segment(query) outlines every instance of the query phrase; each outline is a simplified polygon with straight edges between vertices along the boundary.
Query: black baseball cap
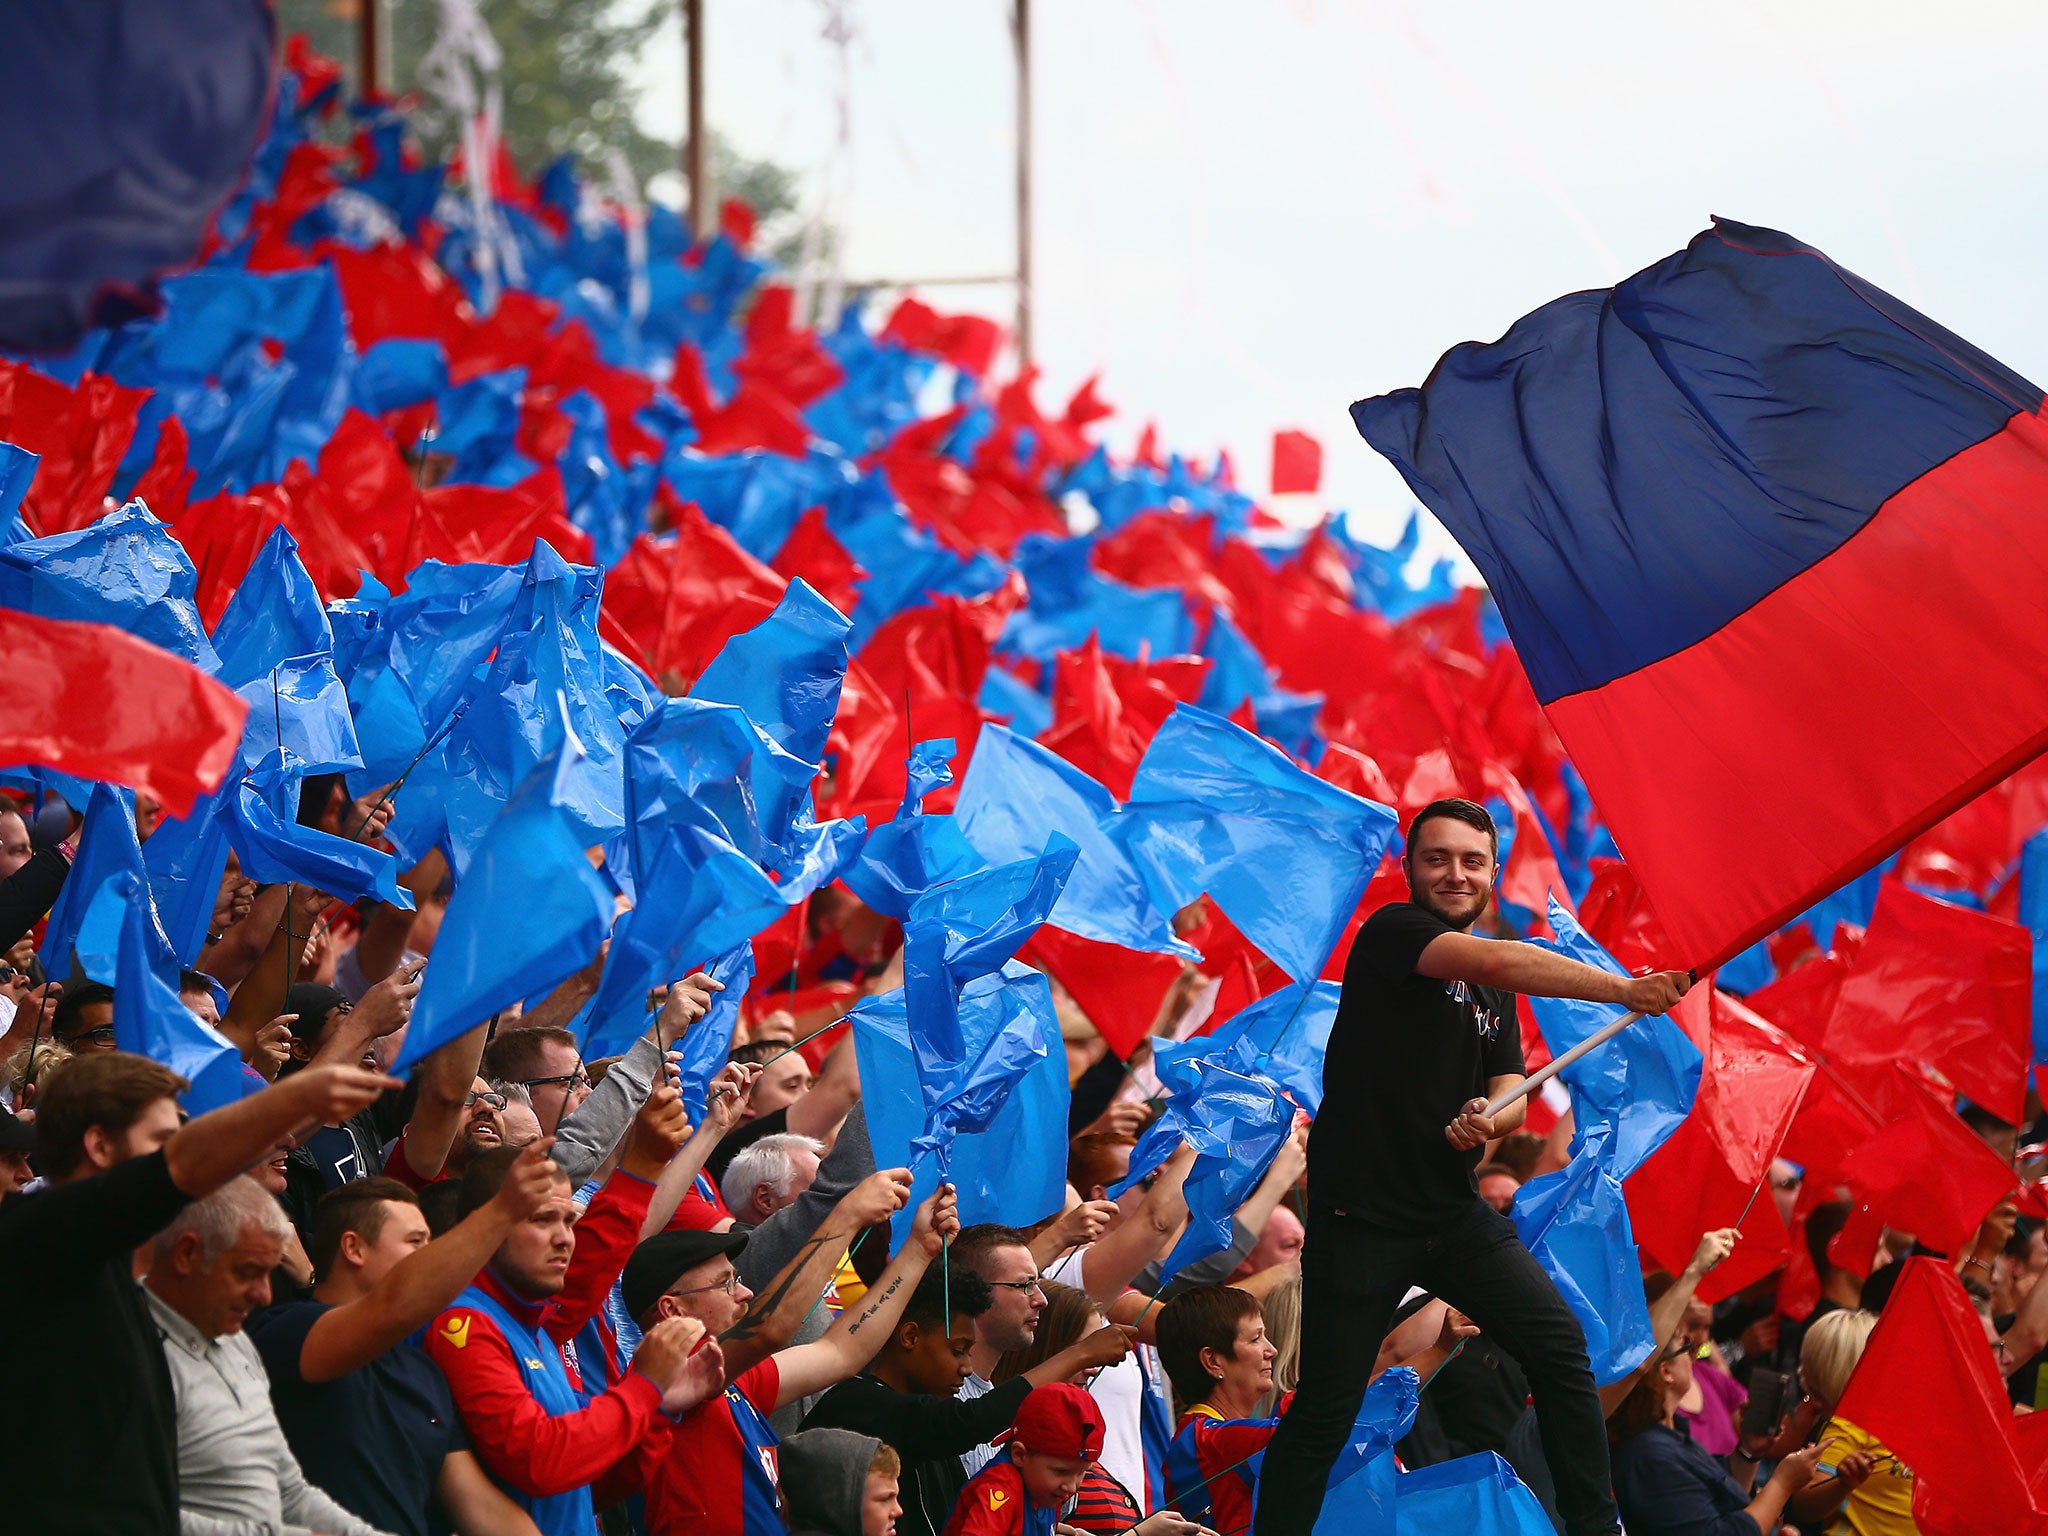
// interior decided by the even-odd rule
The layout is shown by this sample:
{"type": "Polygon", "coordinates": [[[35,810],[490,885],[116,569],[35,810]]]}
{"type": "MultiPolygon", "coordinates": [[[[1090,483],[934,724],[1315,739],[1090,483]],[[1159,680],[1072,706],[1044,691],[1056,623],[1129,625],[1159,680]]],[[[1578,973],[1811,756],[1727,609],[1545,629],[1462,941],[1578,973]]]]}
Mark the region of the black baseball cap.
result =
{"type": "Polygon", "coordinates": [[[718,1256],[736,1257],[747,1245],[748,1233],[736,1230],[721,1232],[681,1229],[657,1233],[639,1245],[625,1266],[620,1282],[628,1315],[637,1321],[644,1316],[687,1270],[718,1256]]]}

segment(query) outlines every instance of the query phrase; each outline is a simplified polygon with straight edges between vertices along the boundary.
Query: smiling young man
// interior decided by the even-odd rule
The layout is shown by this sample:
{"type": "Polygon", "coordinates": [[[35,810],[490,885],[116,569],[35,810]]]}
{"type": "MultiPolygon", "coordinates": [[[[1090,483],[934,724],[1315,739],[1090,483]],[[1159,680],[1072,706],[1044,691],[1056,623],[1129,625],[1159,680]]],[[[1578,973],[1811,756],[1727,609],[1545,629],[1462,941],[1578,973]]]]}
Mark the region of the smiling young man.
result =
{"type": "Polygon", "coordinates": [[[1470,931],[1489,906],[1498,868],[1496,831],[1486,809],[1468,800],[1439,800],[1420,810],[1408,829],[1403,865],[1411,895],[1372,914],[1354,940],[1326,1056],[1323,1105],[1309,1142],[1309,1220],[1303,1259],[1304,1309],[1299,1389],[1266,1454],[1255,1536],[1309,1536],[1322,1502],[1325,1481],[1363,1400],[1380,1339],[1407,1289],[1421,1285],[1466,1314],[1518,1359],[1531,1384],[1545,1452],[1557,1478],[1557,1500],[1569,1536],[1604,1536],[1618,1530],[1601,1409],[1579,1323],[1505,1217],[1480,1199],[1473,1174],[1485,1144],[1522,1124],[1523,1100],[1488,1118],[1487,1101],[1523,1080],[1515,993],[1575,998],[1660,1014],[1688,988],[1683,972],[1624,978],[1527,944],[1476,937],[1470,931]]]}

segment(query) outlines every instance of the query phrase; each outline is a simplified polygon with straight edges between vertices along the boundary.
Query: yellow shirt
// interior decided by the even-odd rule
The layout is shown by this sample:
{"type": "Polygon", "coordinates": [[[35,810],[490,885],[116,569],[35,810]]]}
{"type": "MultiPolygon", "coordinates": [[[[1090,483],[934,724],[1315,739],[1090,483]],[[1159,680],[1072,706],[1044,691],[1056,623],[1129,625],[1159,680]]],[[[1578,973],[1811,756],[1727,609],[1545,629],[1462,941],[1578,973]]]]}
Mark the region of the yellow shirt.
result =
{"type": "Polygon", "coordinates": [[[831,1307],[835,1315],[846,1308],[856,1306],[867,1292],[867,1286],[856,1271],[850,1253],[843,1254],[833,1280],[833,1288],[836,1292],[836,1303],[831,1307]]]}
{"type": "Polygon", "coordinates": [[[1833,1465],[1856,1451],[1867,1451],[1882,1459],[1862,1486],[1850,1493],[1829,1528],[1829,1536],[1919,1536],[1912,1514],[1914,1474],[1891,1455],[1880,1442],[1847,1420],[1831,1419],[1819,1438],[1835,1439],[1825,1458],[1833,1465]]]}

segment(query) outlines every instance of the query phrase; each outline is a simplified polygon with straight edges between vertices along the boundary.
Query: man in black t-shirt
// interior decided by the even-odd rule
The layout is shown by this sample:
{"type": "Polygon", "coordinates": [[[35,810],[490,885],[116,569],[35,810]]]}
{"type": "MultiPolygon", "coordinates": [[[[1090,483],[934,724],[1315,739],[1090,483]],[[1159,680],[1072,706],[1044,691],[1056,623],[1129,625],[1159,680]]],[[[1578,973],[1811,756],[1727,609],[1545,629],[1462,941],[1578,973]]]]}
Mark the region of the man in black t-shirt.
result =
{"type": "Polygon", "coordinates": [[[1506,1219],[1478,1197],[1474,1173],[1485,1144],[1522,1124],[1523,1099],[1488,1118],[1486,1103],[1523,1080],[1515,993],[1615,1003],[1653,1015],[1668,1010],[1689,984],[1681,972],[1626,979],[1528,944],[1477,938],[1469,932],[1488,907],[1498,866],[1496,832],[1487,810],[1468,800],[1441,800],[1422,809],[1410,825],[1403,861],[1412,899],[1374,912],[1354,940],[1326,1053],[1323,1102],[1309,1141],[1309,1219],[1303,1266],[1302,1374],[1294,1401],[1266,1453],[1254,1536],[1308,1536],[1319,1513],[1328,1472],[1360,1408],[1380,1341],[1406,1291],[1422,1285],[1471,1318],[1518,1361],[1530,1384],[1561,1510],[1570,1536],[1605,1536],[1620,1529],[1612,1496],[1603,1419],[1580,1324],[1506,1219]]]}
{"type": "Polygon", "coordinates": [[[39,1099],[37,1126],[49,1188],[0,1201],[0,1315],[15,1322],[9,1341],[11,1378],[22,1384],[9,1464],[22,1469],[5,1499],[5,1529],[47,1536],[175,1536],[179,1529],[176,1398],[157,1327],[131,1269],[132,1251],[170,1223],[187,1204],[220,1188],[308,1119],[344,1118],[364,1107],[393,1080],[355,1068],[316,1068],[181,1125],[177,1096],[190,1085],[166,1067],[124,1051],[88,1052],[56,1069],[39,1099]]]}

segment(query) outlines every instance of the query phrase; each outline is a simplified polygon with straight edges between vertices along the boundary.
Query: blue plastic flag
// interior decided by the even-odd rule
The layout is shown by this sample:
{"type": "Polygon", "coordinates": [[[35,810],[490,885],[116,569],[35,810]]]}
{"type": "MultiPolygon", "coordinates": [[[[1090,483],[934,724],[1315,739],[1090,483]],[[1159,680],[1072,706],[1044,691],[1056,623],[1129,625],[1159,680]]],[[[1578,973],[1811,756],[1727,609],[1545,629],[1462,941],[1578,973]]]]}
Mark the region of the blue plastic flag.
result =
{"type": "Polygon", "coordinates": [[[1261,739],[1205,711],[1181,704],[1159,730],[1142,759],[1116,832],[1143,873],[1159,910],[1175,912],[1206,892],[1251,941],[1298,981],[1321,973],[1396,829],[1395,812],[1314,778],[1261,739]]]}
{"type": "Polygon", "coordinates": [[[1045,696],[1000,665],[992,665],[986,670],[976,702],[980,708],[992,714],[1005,717],[1010,728],[1021,737],[1034,740],[1053,725],[1053,707],[1045,696]]]}
{"type": "Polygon", "coordinates": [[[681,1101],[693,1126],[703,1122],[709,1081],[727,1064],[741,1005],[755,976],[755,959],[751,941],[745,941],[724,953],[709,967],[709,975],[725,989],[714,994],[710,1009],[681,1037],[679,1065],[681,1101]]]}
{"type": "Polygon", "coordinates": [[[924,1127],[917,1149],[936,1151],[943,1174],[955,1136],[982,1130],[1045,1045],[1041,1025],[1050,1020],[1054,1042],[1059,1037],[1043,978],[1031,971],[1017,977],[1003,969],[1017,948],[1045,921],[1074,865],[1078,849],[1054,833],[1040,856],[976,873],[930,891],[917,900],[905,925],[904,969],[909,1035],[922,1092],[924,1127]]]}
{"type": "MultiPolygon", "coordinates": [[[[1034,1221],[1059,1210],[1064,1194],[1064,1161],[1070,1096],[1064,1058],[1044,978],[1013,961],[1005,970],[1001,997],[977,993],[975,1005],[1031,1013],[1043,1051],[1035,1055],[979,1134],[964,1135],[952,1142],[944,1176],[956,1185],[962,1223],[1034,1221]]],[[[913,1194],[892,1225],[896,1243],[906,1237],[916,1205],[935,1190],[941,1178],[937,1160],[914,1149],[925,1132],[924,1104],[902,988],[863,1001],[847,1017],[853,1027],[869,1137],[877,1167],[910,1166],[914,1177],[913,1194]]]]}
{"type": "MultiPolygon", "coordinates": [[[[1655,1346],[1642,1293],[1640,1264],[1620,1183],[1682,1123],[1693,1102],[1701,1069],[1700,1052],[1668,1017],[1641,1020],[1560,1074],[1571,1093],[1575,1123],[1571,1160],[1565,1168],[1532,1180],[1518,1195],[1512,1213],[1519,1234],[1581,1320],[1596,1378],[1604,1384],[1628,1374],[1655,1346]]],[[[1537,1020],[1554,1055],[1560,1055],[1616,1015],[1612,1006],[1531,998],[1537,1020]]],[[[1548,917],[1559,939],[1544,948],[1625,975],[1553,898],[1548,917]]]]}
{"type": "Polygon", "coordinates": [[[487,833],[449,903],[396,1068],[407,1068],[514,1002],[547,991],[591,960],[606,937],[613,909],[611,891],[587,859],[575,819],[561,802],[573,793],[563,787],[580,767],[578,744],[572,734],[560,750],[530,773],[487,833]]]}
{"type": "Polygon", "coordinates": [[[1057,755],[997,724],[983,725],[953,816],[974,851],[991,864],[1031,857],[1049,832],[1057,832],[1078,845],[1078,861],[1049,920],[1059,927],[1093,940],[1198,960],[1199,953],[1173,935],[1170,918],[1154,906],[1144,878],[1124,848],[1104,828],[1118,815],[1114,799],[1101,784],[1057,755]]]}
{"type": "Polygon", "coordinates": [[[322,652],[283,658],[258,677],[237,687],[236,692],[250,705],[240,750],[244,770],[253,770],[282,746],[308,773],[344,772],[362,767],[362,757],[348,696],[329,654],[322,652]]]}
{"type": "Polygon", "coordinates": [[[950,764],[956,744],[953,738],[936,738],[916,744],[906,762],[907,788],[895,817],[869,834],[857,859],[841,874],[844,881],[872,910],[902,922],[919,895],[934,886],[985,869],[987,861],[968,843],[954,817],[924,813],[923,797],[953,780],[950,764]]]}
{"type": "Polygon", "coordinates": [[[194,965],[206,942],[230,850],[223,809],[240,787],[232,780],[214,794],[200,798],[185,819],[163,818],[142,851],[142,860],[167,938],[182,967],[194,965]]]}
{"type": "Polygon", "coordinates": [[[333,651],[334,635],[317,590],[298,555],[298,544],[284,527],[278,525],[267,538],[222,613],[211,639],[220,664],[219,679],[236,690],[266,677],[285,659],[333,651]]]}
{"type": "MultiPolygon", "coordinates": [[[[1592,1124],[1605,1124],[1613,1129],[1607,1148],[1614,1178],[1625,1179],[1678,1128],[1692,1108],[1702,1069],[1702,1054],[1673,1020],[1666,1016],[1640,1020],[1559,1074],[1573,1094],[1576,1145],[1592,1124]]],[[[1531,996],[1529,1000],[1541,1033],[1553,1056],[1560,1056],[1616,1017],[1615,1005],[1531,996]]],[[[1627,975],[1553,896],[1547,916],[1556,940],[1534,940],[1540,947],[1620,976],[1627,975]]]]}
{"type": "Polygon", "coordinates": [[[2030,930],[2032,937],[2033,1012],[2031,1061],[2037,1064],[2048,1060],[2048,829],[2031,835],[2023,846],[2019,874],[2019,921],[2030,930]]]}
{"type": "Polygon", "coordinates": [[[80,530],[0,546],[0,604],[48,617],[111,625],[150,642],[212,674],[219,660],[202,626],[195,600],[197,571],[164,525],[141,502],[132,502],[80,530]]]}
{"type": "Polygon", "coordinates": [[[600,986],[589,1013],[584,1055],[595,1058],[625,1050],[646,1027],[645,997],[655,987],[681,977],[688,968],[753,937],[795,903],[749,858],[712,832],[687,824],[669,830],[660,852],[639,879],[639,902],[616,924],[600,986]]]}
{"type": "Polygon", "coordinates": [[[786,751],[739,707],[695,698],[670,699],[633,729],[624,749],[625,816],[635,867],[652,860],[667,829],[686,820],[702,825],[787,881],[806,870],[813,883],[835,876],[836,870],[821,876],[813,864],[821,841],[838,853],[846,830],[838,823],[821,826],[810,817],[809,787],[816,766],[786,751]]]}
{"type": "Polygon", "coordinates": [[[1341,990],[1339,982],[1317,981],[1305,991],[1299,982],[1279,989],[1243,1009],[1206,1038],[1212,1059],[1238,1072],[1262,1074],[1288,1093],[1301,1108],[1314,1117],[1321,1107],[1324,1057],[1341,990]]]}
{"type": "Polygon", "coordinates": [[[76,857],[51,908],[38,954],[46,974],[61,980],[71,973],[73,948],[89,903],[105,883],[124,873],[146,879],[135,823],[134,791],[102,782],[95,785],[87,802],[76,857]]]}
{"type": "MultiPolygon", "coordinates": [[[[143,1055],[186,1077],[190,1087],[181,1102],[195,1116],[237,1101],[263,1085],[246,1073],[238,1048],[186,1008],[178,990],[179,966],[157,924],[145,881],[126,871],[104,884],[92,905],[98,909],[112,908],[118,920],[118,956],[113,975],[93,978],[112,982],[115,990],[113,1020],[117,1049],[143,1055]]],[[[99,911],[89,925],[99,927],[99,911]]]]}
{"type": "MultiPolygon", "coordinates": [[[[572,732],[579,744],[574,768],[558,787],[588,846],[603,843],[623,825],[622,728],[609,700],[596,625],[601,580],[593,569],[568,565],[545,541],[537,541],[489,660],[457,695],[448,720],[427,727],[447,731],[409,780],[386,836],[411,860],[436,845],[446,850],[457,879],[516,786],[572,732]]],[[[437,703],[451,693],[453,678],[434,692],[437,703]]]]}
{"type": "Polygon", "coordinates": [[[1395,1480],[1396,1536],[1437,1536],[1446,1531],[1466,1532],[1476,1536],[1552,1536],[1554,1527],[1534,1492],[1521,1482],[1510,1465],[1494,1452],[1482,1452],[1405,1473],[1395,1480]]]}
{"type": "MultiPolygon", "coordinates": [[[[1517,1193],[1511,1215],[1522,1241],[1556,1285],[1582,1325],[1595,1378],[1603,1385],[1625,1377],[1656,1347],[1643,1294],[1641,1267],[1620,1182],[1611,1170],[1610,1144],[1614,1129],[1604,1121],[1577,1130],[1573,1155],[1565,1168],[1534,1178],[1517,1193]]],[[[1583,1102],[1574,1092],[1575,1109],[1583,1102]]]]}
{"type": "MultiPolygon", "coordinates": [[[[1162,1279],[1171,1278],[1187,1265],[1228,1248],[1232,1239],[1232,1217],[1258,1186],[1292,1129],[1297,1109],[1271,1081],[1259,1076],[1237,1072],[1198,1057],[1185,1062],[1194,1083],[1185,1089],[1178,1086],[1170,1104],[1181,1137],[1196,1148],[1196,1158],[1184,1188],[1190,1215],[1186,1229],[1162,1264],[1162,1279]]],[[[1138,1170],[1140,1148],[1133,1148],[1132,1168],[1138,1170]]],[[[1161,1081],[1168,1081],[1166,1069],[1161,1067],[1161,1081]]]]}
{"type": "Polygon", "coordinates": [[[393,856],[377,848],[300,824],[296,817],[306,769],[289,755],[273,754],[258,769],[236,784],[225,806],[224,829],[245,877],[263,883],[303,883],[349,902],[369,897],[412,911],[412,897],[397,883],[401,872],[393,856]]]}
{"type": "Polygon", "coordinates": [[[847,667],[847,639],[852,623],[801,578],[792,581],[774,611],[757,626],[728,640],[692,686],[690,697],[739,706],[787,752],[815,764],[823,757],[847,667]]]}
{"type": "MultiPolygon", "coordinates": [[[[1414,1369],[1396,1366],[1380,1374],[1369,1387],[1352,1430],[1328,1476],[1324,1501],[1314,1529],[1318,1536],[1392,1536],[1396,1529],[1397,1488],[1403,1474],[1395,1463],[1394,1447],[1411,1429],[1419,1404],[1421,1384],[1414,1369]]],[[[1469,1536],[1491,1536],[1482,1527],[1469,1536]]]]}

